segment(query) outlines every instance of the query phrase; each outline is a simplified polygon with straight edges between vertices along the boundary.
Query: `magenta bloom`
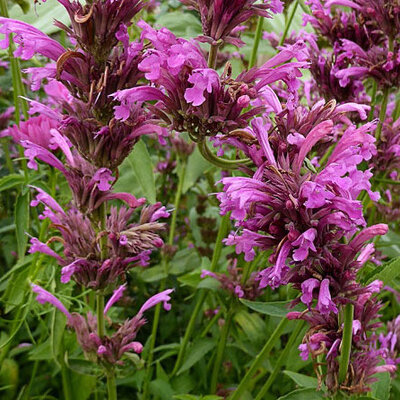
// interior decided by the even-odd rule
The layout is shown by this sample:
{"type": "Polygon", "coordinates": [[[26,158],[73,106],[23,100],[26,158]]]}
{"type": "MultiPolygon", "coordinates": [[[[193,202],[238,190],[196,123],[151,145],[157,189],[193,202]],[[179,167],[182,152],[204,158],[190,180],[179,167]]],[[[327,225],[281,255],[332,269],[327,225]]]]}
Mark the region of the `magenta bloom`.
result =
{"type": "MultiPolygon", "coordinates": [[[[43,304],[47,302],[53,305],[67,316],[69,325],[75,330],[78,340],[83,350],[90,359],[106,364],[108,366],[116,364],[123,364],[121,359],[125,352],[133,351],[137,353],[141,353],[143,348],[142,344],[134,340],[139,330],[146,322],[143,317],[143,313],[163,301],[165,310],[169,310],[171,306],[168,302],[172,298],[168,295],[173,292],[173,289],[168,289],[153,296],[143,304],[136,316],[125,321],[114,334],[100,338],[97,333],[97,323],[95,317],[89,312],[86,317],[76,313],[70,314],[63,304],[53,295],[38,285],[32,284],[32,290],[38,294],[37,301],[43,304]]],[[[105,314],[109,309],[121,296],[125,286],[125,284],[115,291],[107,303],[104,312],[105,314]]]]}
{"type": "Polygon", "coordinates": [[[214,69],[209,69],[203,53],[196,43],[177,38],[165,28],[157,31],[141,20],[142,38],[150,41],[153,47],[146,52],[138,67],[156,87],[142,86],[118,91],[112,96],[122,104],[115,107],[115,117],[123,121],[128,119],[135,107],[145,102],[148,109],[169,127],[179,132],[188,132],[194,141],[201,141],[208,136],[214,136],[219,133],[226,134],[238,128],[245,128],[252,117],[260,113],[265,107],[256,106],[246,110],[258,96],[260,92],[270,84],[280,80],[285,81],[292,96],[298,89],[296,77],[301,76],[300,68],[306,66],[305,44],[301,42],[288,46],[258,69],[256,68],[243,72],[233,80],[229,64],[220,76],[214,69]],[[299,62],[286,63],[296,56],[299,62]]]}
{"type": "Polygon", "coordinates": [[[284,10],[281,0],[264,0],[258,4],[255,0],[179,0],[184,4],[198,11],[202,20],[203,35],[197,38],[203,42],[214,44],[219,41],[241,46],[245,44],[233,34],[235,29],[241,24],[245,22],[252,17],[256,15],[264,17],[271,17],[270,12],[275,13],[280,13],[284,10]]]}
{"type": "Polygon", "coordinates": [[[42,32],[30,25],[21,21],[0,17],[0,33],[4,34],[4,38],[0,43],[0,48],[5,49],[9,48],[9,37],[10,33],[14,33],[15,35],[13,39],[18,46],[14,53],[14,57],[19,57],[24,60],[30,60],[36,53],[56,61],[66,51],[58,42],[52,39],[42,32]]]}
{"type": "MultiPolygon", "coordinates": [[[[64,258],[59,256],[47,245],[35,238],[31,239],[30,253],[39,252],[55,257],[62,267],[61,274],[61,283],[68,283],[72,278],[83,286],[92,288],[94,290],[106,290],[115,286],[119,279],[125,280],[125,274],[131,267],[147,265],[151,251],[162,246],[163,242],[158,233],[165,228],[165,224],[158,222],[158,218],[164,218],[170,216],[159,203],[143,208],[140,216],[139,223],[132,223],[130,220],[135,208],[143,204],[144,199],[137,200],[130,195],[129,201],[136,201],[131,204],[134,208],[129,209],[112,207],[110,215],[107,219],[106,230],[100,234],[107,237],[108,258],[104,260],[102,256],[96,231],[87,215],[83,214],[74,207],[65,212],[58,203],[39,188],[39,195],[31,202],[33,206],[44,204],[44,210],[42,218],[48,217],[62,236],[64,258]]],[[[121,287],[107,309],[116,301],[123,290],[121,287]]]]}
{"type": "Polygon", "coordinates": [[[44,289],[37,285],[33,284],[31,284],[32,290],[34,292],[38,295],[37,296],[36,300],[40,303],[42,304],[49,303],[51,304],[65,314],[69,321],[71,320],[71,315],[62,303],[53,295],[44,289]]]}

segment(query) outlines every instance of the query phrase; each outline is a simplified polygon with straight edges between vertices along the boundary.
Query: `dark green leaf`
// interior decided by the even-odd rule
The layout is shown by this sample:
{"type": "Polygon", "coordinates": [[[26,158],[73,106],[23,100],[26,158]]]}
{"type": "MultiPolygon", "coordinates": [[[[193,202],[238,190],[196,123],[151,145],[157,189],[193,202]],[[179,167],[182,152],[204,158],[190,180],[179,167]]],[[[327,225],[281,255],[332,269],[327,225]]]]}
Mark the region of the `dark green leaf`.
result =
{"type": "Polygon", "coordinates": [[[177,373],[178,375],[182,373],[190,368],[200,360],[204,358],[207,353],[215,347],[216,343],[213,339],[200,339],[195,342],[187,352],[188,355],[185,360],[183,364],[177,373]]]}
{"type": "Polygon", "coordinates": [[[151,393],[153,394],[155,398],[159,398],[162,400],[169,400],[174,397],[173,396],[174,392],[172,388],[169,383],[165,381],[160,379],[157,379],[153,381],[149,385],[151,393]]]}
{"type": "Polygon", "coordinates": [[[100,372],[100,368],[90,361],[82,359],[74,359],[72,358],[68,359],[68,356],[66,352],[65,354],[65,363],[69,369],[70,368],[73,371],[79,374],[89,375],[94,376],[98,376],[100,372]]]}
{"type": "Polygon", "coordinates": [[[25,177],[19,174],[10,174],[0,179],[0,192],[6,190],[13,188],[24,183],[25,181],[25,177]]]}
{"type": "Polygon", "coordinates": [[[93,392],[98,381],[96,377],[79,373],[71,372],[70,377],[73,400],[87,400],[90,396],[92,392],[93,392]]]}

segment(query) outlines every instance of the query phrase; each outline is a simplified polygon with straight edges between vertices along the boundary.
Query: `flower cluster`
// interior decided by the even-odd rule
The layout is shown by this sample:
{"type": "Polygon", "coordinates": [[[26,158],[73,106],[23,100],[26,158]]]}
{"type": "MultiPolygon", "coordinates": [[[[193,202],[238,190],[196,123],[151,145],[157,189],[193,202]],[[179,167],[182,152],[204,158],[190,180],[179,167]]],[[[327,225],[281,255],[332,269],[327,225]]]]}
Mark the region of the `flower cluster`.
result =
{"type": "MultiPolygon", "coordinates": [[[[37,238],[31,238],[30,253],[40,252],[53,257],[61,267],[61,282],[65,284],[73,280],[84,288],[95,291],[97,298],[98,320],[89,312],[86,317],[77,313],[71,313],[51,294],[37,285],[32,285],[32,290],[37,293],[39,303],[50,302],[65,314],[86,356],[104,367],[109,373],[127,351],[141,352],[143,346],[134,340],[140,327],[144,324],[143,313],[161,301],[168,310],[171,288],[151,297],[133,318],[126,320],[113,334],[108,334],[101,316],[105,296],[126,280],[126,272],[135,265],[148,266],[151,251],[164,245],[160,235],[166,225],[158,220],[170,216],[161,203],[145,206],[146,198],[138,199],[130,193],[114,192],[113,187],[118,178],[118,168],[142,135],[153,134],[165,136],[165,130],[154,123],[154,117],[139,105],[131,107],[131,115],[123,120],[114,112],[111,94],[121,89],[134,87],[144,75],[137,67],[143,60],[143,41],[130,42],[127,29],[132,19],[145,4],[140,1],[129,2],[101,1],[89,2],[83,5],[75,1],[60,1],[72,19],[70,27],[58,22],[57,26],[65,31],[76,48],[68,49],[30,25],[5,18],[0,18],[0,32],[6,35],[0,46],[7,49],[11,32],[18,47],[13,55],[29,61],[36,54],[53,61],[43,67],[27,68],[32,90],[38,90],[43,80],[48,80],[44,87],[47,97],[43,103],[31,99],[29,113],[34,116],[2,132],[23,146],[29,167],[37,170],[39,160],[62,173],[72,193],[72,200],[65,208],[40,187],[32,187],[37,193],[31,203],[32,207],[40,206],[44,210],[39,219],[48,219],[56,232],[45,243],[37,238]],[[108,201],[122,200],[127,207],[108,206],[108,201]],[[140,217],[133,218],[137,208],[142,206],[140,217]]],[[[103,310],[105,316],[111,306],[122,297],[126,284],[116,289],[103,310]]]]}
{"type": "MultiPolygon", "coordinates": [[[[275,117],[275,123],[268,118],[252,120],[252,129],[246,132],[253,137],[252,144],[245,147],[237,137],[237,144],[253,161],[257,168],[255,172],[248,170],[250,176],[227,177],[222,179],[223,191],[218,194],[222,215],[231,212],[231,217],[240,231],[231,233],[225,241],[229,245],[235,245],[237,254],[243,253],[246,261],[254,259],[256,247],[263,251],[272,250],[269,262],[273,265],[260,272],[257,279],[261,288],[269,286],[273,289],[289,283],[302,294],[296,301],[306,304],[307,310],[303,313],[291,314],[291,318],[303,318],[312,324],[301,348],[304,359],[310,352],[313,358],[322,353],[326,354],[327,360],[326,385],[332,392],[339,389],[337,356],[343,328],[338,323],[338,311],[346,304],[359,305],[360,312],[367,312],[366,316],[356,314],[359,328],[363,332],[373,331],[374,323],[369,323],[376,318],[379,306],[371,295],[382,287],[378,281],[364,287],[357,282],[357,273],[374,253],[374,245],[365,243],[377,235],[385,235],[388,226],[380,224],[367,228],[363,214],[362,203],[357,198],[363,190],[376,202],[380,194],[372,191],[369,180],[373,174],[368,170],[363,171],[357,167],[377,154],[372,134],[377,122],[366,123],[358,128],[350,123],[345,113],[357,111],[364,120],[368,107],[348,102],[338,106],[333,102],[325,103],[321,101],[309,110],[300,105],[292,109],[284,108],[275,117]],[[365,304],[370,299],[372,310],[366,309],[365,304]]],[[[365,342],[352,356],[350,372],[339,388],[357,393],[366,391],[374,373],[383,368],[374,369],[382,359],[379,352],[371,356],[374,361],[359,360],[357,356],[364,357],[369,341],[365,342]]]]}

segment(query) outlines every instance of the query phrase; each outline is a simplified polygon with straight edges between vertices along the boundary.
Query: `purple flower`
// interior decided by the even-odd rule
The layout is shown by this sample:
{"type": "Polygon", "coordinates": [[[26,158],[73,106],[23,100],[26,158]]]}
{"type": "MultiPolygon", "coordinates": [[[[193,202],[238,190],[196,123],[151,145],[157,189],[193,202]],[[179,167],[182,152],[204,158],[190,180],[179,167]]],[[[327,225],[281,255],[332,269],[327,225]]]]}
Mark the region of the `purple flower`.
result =
{"type": "Polygon", "coordinates": [[[294,261],[302,261],[307,258],[309,249],[315,252],[317,251],[315,247],[313,242],[316,237],[317,233],[316,229],[310,228],[299,236],[296,240],[292,242],[292,246],[299,246],[297,250],[294,251],[292,256],[294,261]]]}
{"type": "Polygon", "coordinates": [[[36,53],[56,61],[66,51],[60,44],[29,24],[19,21],[1,17],[0,20],[0,33],[4,34],[4,38],[0,43],[0,48],[5,49],[9,48],[9,35],[12,33],[16,34],[13,39],[17,45],[17,49],[13,52],[15,57],[19,57],[24,60],[30,60],[36,53]]]}
{"type": "Polygon", "coordinates": [[[171,304],[167,303],[169,302],[171,298],[169,295],[175,290],[173,289],[168,289],[164,291],[157,294],[153,296],[144,303],[140,309],[137,315],[141,317],[144,312],[153,307],[159,303],[163,302],[163,306],[165,310],[169,311],[171,308],[171,304]]]}
{"type": "Polygon", "coordinates": [[[329,289],[329,281],[328,279],[324,279],[321,283],[319,293],[317,305],[316,309],[322,313],[320,314],[327,314],[331,312],[338,313],[338,310],[336,306],[332,301],[331,296],[329,289]]]}
{"type": "Polygon", "coordinates": [[[192,0],[181,0],[181,2],[189,7],[198,11],[202,20],[203,35],[198,38],[202,42],[214,43],[220,41],[233,44],[241,47],[244,43],[234,35],[234,31],[238,26],[246,21],[253,16],[258,15],[265,17],[271,17],[270,11],[273,13],[281,13],[283,10],[283,6],[280,0],[266,0],[257,4],[255,0],[200,0],[196,1],[192,0]]]}
{"type": "Polygon", "coordinates": [[[121,299],[126,288],[126,284],[122,285],[113,292],[113,294],[108,301],[105,306],[104,311],[104,315],[106,315],[109,309],[117,302],[121,299]]]}
{"type": "Polygon", "coordinates": [[[31,284],[32,291],[37,294],[36,300],[40,303],[42,304],[49,303],[51,304],[65,314],[69,321],[70,319],[71,321],[71,315],[62,303],[53,295],[44,289],[39,286],[35,284],[31,284]]]}
{"type": "Polygon", "coordinates": [[[311,304],[313,300],[313,293],[314,289],[319,287],[320,285],[320,281],[314,278],[310,278],[303,282],[302,281],[301,288],[302,292],[301,301],[305,304],[310,308],[311,304]]]}

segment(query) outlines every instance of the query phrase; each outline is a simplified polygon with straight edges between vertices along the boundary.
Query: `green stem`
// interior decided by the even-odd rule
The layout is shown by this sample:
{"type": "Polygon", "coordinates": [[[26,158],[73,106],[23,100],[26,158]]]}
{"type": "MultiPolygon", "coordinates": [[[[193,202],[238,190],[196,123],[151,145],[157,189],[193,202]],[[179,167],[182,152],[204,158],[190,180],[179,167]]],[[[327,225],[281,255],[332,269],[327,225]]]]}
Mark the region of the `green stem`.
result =
{"type": "Polygon", "coordinates": [[[261,39],[263,26],[264,22],[264,17],[260,16],[259,15],[253,45],[251,56],[249,62],[249,69],[251,69],[256,63],[257,56],[259,44],[261,39]]]}
{"type": "Polygon", "coordinates": [[[104,295],[98,294],[96,295],[97,311],[97,329],[99,338],[103,338],[105,334],[105,330],[104,309],[104,295]]]}
{"type": "Polygon", "coordinates": [[[344,326],[341,347],[341,351],[339,363],[339,374],[338,376],[339,380],[339,384],[344,383],[347,373],[350,357],[352,342],[352,332],[354,313],[354,305],[350,303],[347,303],[344,309],[344,326]]]}
{"type": "Polygon", "coordinates": [[[112,370],[107,373],[107,386],[108,396],[108,400],[117,400],[117,391],[116,387],[115,374],[113,370],[112,370]]]}
{"type": "Polygon", "coordinates": [[[389,96],[389,88],[385,88],[383,94],[383,98],[381,107],[379,115],[379,123],[377,128],[376,130],[375,137],[379,142],[381,135],[382,127],[385,120],[389,96]]]}
{"type": "Polygon", "coordinates": [[[180,172],[178,178],[178,186],[174,202],[174,207],[169,234],[168,241],[168,245],[172,246],[173,244],[174,236],[175,234],[177,217],[183,189],[184,180],[186,172],[187,161],[186,160],[182,160],[180,166],[180,172]]]}
{"type": "Polygon", "coordinates": [[[62,380],[64,399],[67,400],[73,400],[73,397],[71,391],[71,382],[69,372],[65,364],[65,362],[62,358],[61,363],[61,370],[62,380]]]}
{"type": "Polygon", "coordinates": [[[209,148],[207,144],[206,139],[198,143],[198,147],[199,151],[204,158],[212,164],[220,168],[225,169],[237,169],[241,165],[246,165],[251,163],[251,160],[248,158],[237,160],[232,160],[221,158],[215,155],[209,148]]]}
{"type": "Polygon", "coordinates": [[[217,59],[218,51],[219,48],[222,43],[220,42],[216,42],[215,44],[211,44],[208,59],[208,67],[214,69],[216,68],[217,59]]]}
{"type": "Polygon", "coordinates": [[[296,341],[298,336],[302,330],[304,326],[303,320],[301,323],[298,323],[295,329],[290,336],[288,341],[284,349],[281,353],[271,374],[266,382],[261,389],[257,396],[255,400],[261,400],[265,398],[265,395],[268,391],[273,382],[275,381],[276,377],[280,371],[282,366],[287,360],[288,356],[292,349],[296,341]]]}
{"type": "Polygon", "coordinates": [[[371,105],[371,107],[368,118],[368,121],[372,121],[376,104],[376,103],[377,83],[375,79],[373,79],[372,86],[371,105]]]}
{"type": "Polygon", "coordinates": [[[219,310],[211,319],[200,335],[201,338],[204,338],[211,328],[216,322],[219,318],[221,313],[221,310],[219,310]]]}
{"type": "Polygon", "coordinates": [[[218,343],[216,358],[214,362],[212,374],[211,378],[210,393],[215,393],[217,386],[219,373],[223,359],[224,354],[225,352],[226,344],[229,334],[230,327],[232,320],[233,314],[234,314],[232,306],[232,302],[231,300],[225,321],[225,323],[223,326],[220,339],[218,343]]]}
{"type": "MultiPolygon", "coordinates": [[[[152,373],[152,366],[154,351],[156,340],[160,316],[161,310],[161,304],[157,304],[155,308],[154,317],[148,355],[146,362],[147,369],[143,389],[143,400],[147,399],[149,385],[152,373]]],[[[181,159],[180,168],[178,178],[178,186],[174,201],[174,207],[168,239],[168,245],[171,246],[173,245],[176,227],[176,222],[183,190],[184,179],[186,173],[187,159],[181,159]]],[[[164,290],[166,286],[166,278],[168,274],[169,266],[169,260],[164,257],[163,263],[166,276],[162,281],[160,287],[160,291],[164,290]]]]}
{"type": "MultiPolygon", "coordinates": [[[[20,65],[19,60],[15,58],[13,54],[14,46],[11,33],[9,36],[10,42],[8,50],[10,62],[10,68],[12,77],[13,95],[14,104],[15,112],[15,121],[18,126],[20,122],[20,117],[21,109],[26,120],[28,117],[28,106],[25,100],[20,97],[25,95],[25,88],[22,82],[22,77],[20,65]]],[[[19,147],[19,154],[22,159],[21,163],[24,174],[27,182],[28,180],[28,170],[26,161],[24,157],[24,153],[22,147],[19,147]]],[[[7,0],[0,0],[0,14],[8,19],[9,15],[7,5],[7,0]]]]}
{"type": "Polygon", "coordinates": [[[5,157],[7,169],[8,169],[10,174],[14,172],[14,168],[10,154],[9,148],[10,144],[10,140],[8,138],[4,138],[2,142],[3,152],[5,157]]]}
{"type": "Polygon", "coordinates": [[[293,7],[292,11],[287,21],[283,34],[279,43],[279,46],[282,46],[286,38],[291,25],[295,14],[298,7],[299,1],[300,0],[296,0],[296,2],[293,7]]]}
{"type": "Polygon", "coordinates": [[[287,318],[283,318],[278,325],[262,349],[258,354],[254,360],[251,366],[241,381],[239,385],[230,398],[230,400],[240,400],[245,390],[248,390],[251,379],[255,374],[269,354],[271,350],[281,335],[288,322],[287,318]]]}
{"type": "MultiPolygon", "coordinates": [[[[179,351],[175,365],[171,374],[172,377],[177,373],[181,365],[184,358],[186,349],[195,326],[196,321],[199,314],[202,308],[207,295],[207,291],[202,290],[198,296],[194,309],[192,313],[181,345],[179,351]]],[[[211,271],[215,271],[217,265],[221,254],[222,248],[222,240],[226,235],[229,225],[229,215],[227,214],[222,217],[213,253],[210,269],[211,271]]]]}

